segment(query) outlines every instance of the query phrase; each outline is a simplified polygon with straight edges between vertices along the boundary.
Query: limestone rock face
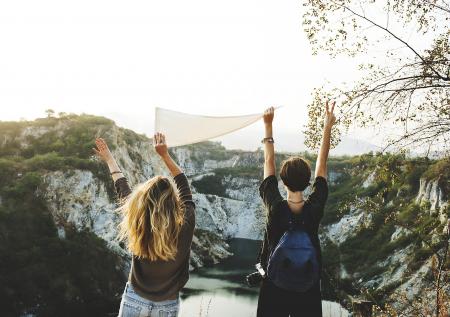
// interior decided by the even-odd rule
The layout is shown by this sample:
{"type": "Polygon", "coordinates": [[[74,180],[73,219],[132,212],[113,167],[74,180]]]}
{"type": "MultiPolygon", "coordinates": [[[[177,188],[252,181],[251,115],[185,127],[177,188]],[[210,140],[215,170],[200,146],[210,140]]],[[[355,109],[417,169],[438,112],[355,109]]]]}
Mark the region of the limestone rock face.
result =
{"type": "MultiPolygon", "coordinates": [[[[88,229],[106,241],[112,250],[122,256],[129,257],[127,251],[120,246],[117,239],[118,227],[121,217],[117,209],[117,203],[109,199],[104,184],[96,179],[91,172],[77,170],[68,172],[51,172],[45,176],[46,189],[42,191],[58,228],[59,237],[65,237],[65,227],[69,225],[75,227],[79,230],[88,229]]],[[[222,206],[206,205],[209,213],[203,214],[201,208],[197,208],[197,228],[206,228],[200,236],[194,238],[191,260],[191,268],[201,267],[205,263],[212,264],[231,255],[228,251],[228,246],[224,239],[235,236],[232,228],[237,231],[236,226],[231,226],[225,230],[218,228],[212,223],[208,224],[207,215],[212,215],[213,219],[219,223],[220,215],[223,211],[222,206]]],[[[225,199],[224,208],[232,215],[231,211],[238,202],[230,199],[231,203],[224,198],[216,198],[218,200],[225,199]]],[[[201,194],[200,199],[205,196],[201,194]]]]}
{"type": "Polygon", "coordinates": [[[420,188],[416,198],[416,202],[420,204],[429,202],[430,206],[430,214],[438,213],[441,222],[446,223],[448,219],[447,210],[449,207],[449,202],[444,190],[439,181],[439,179],[434,179],[430,180],[423,178],[420,181],[420,188]]]}
{"type": "Polygon", "coordinates": [[[60,231],[67,225],[75,226],[79,230],[84,229],[88,229],[94,232],[98,236],[107,241],[110,248],[121,254],[127,254],[120,246],[117,240],[117,226],[120,221],[120,215],[116,210],[117,206],[114,201],[110,201],[104,184],[96,179],[90,171],[73,170],[75,171],[64,172],[58,171],[49,173],[43,178],[47,189],[43,192],[50,210],[60,231]]]}
{"type": "MultiPolygon", "coordinates": [[[[191,260],[191,268],[198,268],[206,263],[213,264],[230,255],[226,240],[234,237],[254,239],[261,239],[265,219],[260,203],[258,191],[259,180],[252,179],[227,177],[224,181],[227,188],[227,197],[200,193],[192,186],[196,208],[196,225],[197,231],[194,239],[191,260]]],[[[124,257],[130,256],[117,241],[118,225],[122,216],[117,212],[118,202],[108,190],[106,181],[98,178],[90,171],[75,169],[47,172],[43,178],[44,184],[40,190],[46,200],[57,226],[59,236],[64,238],[66,226],[73,226],[79,230],[88,229],[106,241],[113,251],[124,257]]],[[[156,175],[169,175],[167,171],[151,145],[151,141],[143,137],[133,145],[124,143],[121,129],[113,128],[105,134],[116,142],[110,144],[113,154],[132,187],[156,175]]],[[[200,178],[214,169],[232,167],[236,165],[247,166],[254,164],[253,154],[236,155],[222,160],[207,159],[200,163],[194,161],[192,151],[188,148],[175,148],[173,154],[190,179],[200,178]]],[[[38,137],[49,130],[45,129],[27,129],[23,134],[38,137]]]]}
{"type": "Polygon", "coordinates": [[[328,226],[323,229],[324,235],[334,243],[338,245],[340,244],[349,238],[354,236],[360,231],[370,226],[372,217],[371,214],[366,213],[362,210],[356,210],[348,215],[344,215],[338,222],[328,226]]]}
{"type": "MultiPolygon", "coordinates": [[[[258,190],[261,180],[253,177],[237,177],[230,175],[223,177],[222,182],[226,192],[226,197],[209,194],[199,193],[193,186],[197,215],[197,227],[201,229],[208,230],[227,238],[238,238],[261,239],[265,221],[265,216],[258,190]]],[[[201,180],[204,176],[214,175],[214,170],[226,168],[231,169],[241,167],[251,167],[258,166],[262,155],[258,152],[253,153],[245,152],[233,154],[223,157],[223,159],[206,159],[203,161],[194,158],[200,154],[188,148],[177,148],[173,151],[180,165],[192,180],[201,180]]],[[[202,153],[199,157],[211,155],[209,153],[202,153]]]]}

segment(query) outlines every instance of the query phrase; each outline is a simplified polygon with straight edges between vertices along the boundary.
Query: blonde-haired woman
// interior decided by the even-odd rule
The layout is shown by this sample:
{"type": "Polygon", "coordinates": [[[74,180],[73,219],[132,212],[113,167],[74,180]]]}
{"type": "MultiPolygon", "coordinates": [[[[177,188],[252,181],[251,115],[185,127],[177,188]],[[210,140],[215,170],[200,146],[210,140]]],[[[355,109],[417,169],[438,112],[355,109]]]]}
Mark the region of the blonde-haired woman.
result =
{"type": "Polygon", "coordinates": [[[119,197],[123,202],[120,208],[123,214],[123,219],[120,225],[120,239],[126,241],[128,249],[132,254],[132,265],[120,306],[119,317],[145,316],[170,317],[178,315],[179,307],[179,292],[189,279],[189,262],[190,250],[195,224],[195,208],[187,178],[171,157],[168,151],[164,135],[158,132],[154,137],[154,146],[156,151],[162,159],[172,175],[175,185],[167,178],[162,176],[156,176],[139,185],[132,191],[103,139],[97,139],[95,152],[108,166],[119,197]]]}

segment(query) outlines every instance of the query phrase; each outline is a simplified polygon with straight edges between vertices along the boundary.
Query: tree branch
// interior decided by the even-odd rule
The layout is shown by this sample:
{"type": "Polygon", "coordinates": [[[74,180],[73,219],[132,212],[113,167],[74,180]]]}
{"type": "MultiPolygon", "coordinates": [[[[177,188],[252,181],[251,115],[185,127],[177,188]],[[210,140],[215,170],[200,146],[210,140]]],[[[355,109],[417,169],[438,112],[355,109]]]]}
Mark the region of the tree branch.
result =
{"type": "Polygon", "coordinates": [[[423,64],[427,65],[439,78],[443,80],[450,81],[450,78],[444,77],[437,71],[432,67],[428,64],[431,64],[425,60],[415,49],[404,40],[399,37],[396,35],[391,31],[385,27],[382,26],[372,20],[368,18],[364,15],[362,15],[356,12],[350,8],[348,6],[337,3],[333,1],[335,4],[343,8],[348,10],[355,15],[360,18],[361,18],[375,26],[383,30],[402,43],[407,47],[421,60],[422,60],[423,64]]]}

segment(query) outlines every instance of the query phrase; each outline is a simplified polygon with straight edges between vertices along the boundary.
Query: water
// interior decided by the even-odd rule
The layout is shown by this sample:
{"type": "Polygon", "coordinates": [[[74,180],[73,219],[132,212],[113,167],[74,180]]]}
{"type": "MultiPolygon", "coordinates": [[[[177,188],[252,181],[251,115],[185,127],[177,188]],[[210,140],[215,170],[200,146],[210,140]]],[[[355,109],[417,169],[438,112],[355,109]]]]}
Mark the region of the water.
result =
{"type": "MultiPolygon", "coordinates": [[[[190,279],[182,293],[182,306],[181,317],[227,317],[231,316],[236,317],[252,317],[256,316],[256,310],[258,294],[258,288],[251,288],[246,285],[244,279],[246,275],[255,271],[254,267],[258,250],[261,242],[245,239],[232,239],[229,244],[234,255],[223,262],[210,268],[203,268],[194,273],[191,273],[190,279]]],[[[348,317],[348,312],[337,303],[326,301],[322,301],[323,317],[348,317]]]]}

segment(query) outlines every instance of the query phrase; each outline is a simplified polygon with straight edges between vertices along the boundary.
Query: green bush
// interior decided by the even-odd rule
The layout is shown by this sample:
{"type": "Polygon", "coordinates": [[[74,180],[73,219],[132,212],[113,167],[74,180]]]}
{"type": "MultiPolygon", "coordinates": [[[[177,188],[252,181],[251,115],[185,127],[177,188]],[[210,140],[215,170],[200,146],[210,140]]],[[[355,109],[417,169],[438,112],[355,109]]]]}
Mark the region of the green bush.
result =
{"type": "Polygon", "coordinates": [[[0,192],[2,192],[7,198],[11,198],[20,199],[28,194],[34,194],[38,188],[41,183],[41,175],[36,172],[28,172],[22,177],[13,182],[8,183],[5,187],[0,188],[0,192]]]}
{"type": "Polygon", "coordinates": [[[33,170],[60,170],[66,167],[65,158],[61,157],[55,152],[50,152],[52,153],[40,154],[36,155],[32,157],[24,162],[28,169],[33,170]]]}
{"type": "Polygon", "coordinates": [[[413,203],[407,205],[404,209],[399,212],[398,217],[397,217],[400,222],[405,223],[410,223],[416,220],[420,212],[420,208],[417,204],[413,203]]]}
{"type": "Polygon", "coordinates": [[[222,197],[226,196],[226,189],[222,182],[222,177],[217,175],[207,175],[205,176],[199,180],[193,181],[192,184],[197,190],[199,193],[217,195],[222,197]]]}
{"type": "Polygon", "coordinates": [[[426,178],[430,180],[430,179],[434,179],[440,177],[447,181],[450,180],[450,159],[444,159],[437,161],[428,168],[423,175],[426,178]]]}
{"type": "Polygon", "coordinates": [[[11,160],[3,158],[0,158],[0,188],[1,188],[3,184],[7,183],[11,179],[15,177],[20,167],[18,162],[11,160]]]}

